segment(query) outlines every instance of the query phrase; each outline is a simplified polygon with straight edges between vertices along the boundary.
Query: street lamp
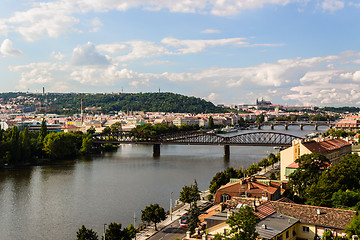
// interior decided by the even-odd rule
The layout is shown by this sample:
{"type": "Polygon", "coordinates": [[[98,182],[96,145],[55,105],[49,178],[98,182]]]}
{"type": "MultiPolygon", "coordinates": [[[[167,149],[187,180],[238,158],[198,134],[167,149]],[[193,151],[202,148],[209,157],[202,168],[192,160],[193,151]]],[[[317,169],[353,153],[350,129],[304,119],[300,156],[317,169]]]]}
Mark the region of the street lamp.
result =
{"type": "Polygon", "coordinates": [[[172,196],[173,192],[171,192],[170,195],[170,216],[172,222],[172,196]]]}
{"type": "Polygon", "coordinates": [[[107,224],[104,224],[104,240],[106,239],[106,237],[105,233],[107,224]]]}

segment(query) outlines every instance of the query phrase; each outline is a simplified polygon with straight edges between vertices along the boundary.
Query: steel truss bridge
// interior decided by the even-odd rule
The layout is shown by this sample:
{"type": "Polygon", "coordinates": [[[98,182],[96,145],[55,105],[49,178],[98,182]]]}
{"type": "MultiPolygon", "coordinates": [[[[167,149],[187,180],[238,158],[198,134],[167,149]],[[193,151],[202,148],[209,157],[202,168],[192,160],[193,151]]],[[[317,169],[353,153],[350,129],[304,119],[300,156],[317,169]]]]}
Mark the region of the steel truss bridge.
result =
{"type": "Polygon", "coordinates": [[[290,146],[293,140],[301,138],[300,137],[283,133],[271,132],[252,132],[240,134],[232,136],[220,135],[198,131],[196,132],[180,132],[153,137],[135,137],[130,134],[130,132],[120,132],[116,133],[95,135],[93,138],[93,143],[96,144],[110,143],[115,144],[153,144],[153,156],[160,156],[160,144],[174,144],[197,145],[224,145],[224,156],[230,156],[230,145],[244,146],[290,146]]]}

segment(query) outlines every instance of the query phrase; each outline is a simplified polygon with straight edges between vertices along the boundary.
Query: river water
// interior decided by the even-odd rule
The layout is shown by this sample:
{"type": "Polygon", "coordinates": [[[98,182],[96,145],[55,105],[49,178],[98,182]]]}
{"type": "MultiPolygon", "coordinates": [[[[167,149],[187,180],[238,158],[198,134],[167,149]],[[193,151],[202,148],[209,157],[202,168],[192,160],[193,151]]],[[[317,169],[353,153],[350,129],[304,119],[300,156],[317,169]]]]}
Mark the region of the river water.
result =
{"type": "MultiPolygon", "coordinates": [[[[152,146],[142,145],[121,145],[117,152],[87,159],[65,162],[59,165],[30,167],[21,169],[9,169],[0,171],[0,239],[8,240],[27,239],[75,239],[77,230],[84,224],[88,228],[93,228],[100,237],[103,233],[104,224],[113,222],[122,223],[123,227],[133,223],[134,212],[139,224],[141,212],[148,204],[158,203],[169,211],[170,192],[173,199],[177,199],[183,186],[192,184],[196,180],[201,190],[207,189],[210,181],[217,171],[221,171],[230,166],[245,169],[252,163],[256,163],[270,153],[277,153],[273,147],[252,147],[236,146],[230,147],[230,160],[223,160],[223,146],[161,145],[161,156],[157,158],[152,158],[152,146]]],[[[286,132],[282,126],[277,126],[274,131],[301,136],[314,132],[313,127],[308,126],[301,132],[297,126],[291,126],[286,132]]]]}

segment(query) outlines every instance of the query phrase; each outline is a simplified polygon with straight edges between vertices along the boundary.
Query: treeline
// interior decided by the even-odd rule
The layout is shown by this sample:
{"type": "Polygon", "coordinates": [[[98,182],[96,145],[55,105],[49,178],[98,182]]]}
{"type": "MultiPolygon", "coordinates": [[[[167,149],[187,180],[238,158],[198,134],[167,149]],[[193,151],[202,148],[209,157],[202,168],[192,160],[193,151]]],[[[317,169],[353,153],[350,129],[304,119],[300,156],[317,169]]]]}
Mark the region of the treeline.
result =
{"type": "Polygon", "coordinates": [[[45,121],[43,121],[39,132],[30,132],[26,129],[21,131],[15,126],[6,130],[0,130],[0,162],[1,166],[15,166],[37,164],[47,161],[70,159],[74,159],[80,155],[84,155],[93,152],[92,145],[92,133],[87,133],[85,134],[81,132],[70,133],[58,132],[48,132],[45,121]]]}
{"type": "Polygon", "coordinates": [[[192,125],[182,124],[181,126],[162,124],[158,124],[152,125],[151,123],[147,123],[147,124],[137,126],[130,131],[133,136],[137,138],[142,138],[159,136],[163,134],[167,134],[172,133],[183,131],[195,131],[200,129],[199,125],[192,125]]]}
{"type": "Polygon", "coordinates": [[[333,137],[340,138],[340,137],[344,138],[350,136],[348,137],[352,137],[354,136],[358,133],[360,133],[360,131],[359,130],[355,132],[353,131],[346,131],[339,129],[340,130],[333,129],[329,129],[323,133],[322,136],[325,137],[331,136],[333,137]]]}
{"type": "MultiPolygon", "coordinates": [[[[250,176],[255,174],[260,171],[261,171],[262,168],[266,168],[273,165],[274,164],[280,160],[280,158],[279,154],[276,155],[272,153],[271,152],[267,158],[263,158],[258,164],[252,164],[245,170],[239,169],[235,169],[231,167],[229,167],[223,171],[216,173],[216,174],[213,178],[210,183],[209,190],[211,194],[215,194],[218,189],[223,185],[229,183],[231,178],[241,178],[245,176],[250,176]]],[[[278,177],[273,174],[269,177],[274,180],[278,177]]]]}
{"type": "Polygon", "coordinates": [[[360,156],[357,154],[349,154],[342,158],[338,164],[327,167],[330,165],[330,161],[323,155],[315,153],[303,155],[295,161],[299,164],[299,168],[289,175],[290,197],[296,202],[317,206],[332,207],[337,208],[352,209],[358,211],[357,215],[353,218],[349,225],[345,228],[345,232],[351,235],[360,234],[360,217],[359,213],[360,207],[360,156]]]}
{"type": "Polygon", "coordinates": [[[356,154],[349,154],[342,158],[338,164],[327,167],[330,165],[330,161],[322,154],[313,153],[303,155],[295,161],[299,164],[299,168],[289,175],[289,185],[292,193],[291,197],[298,202],[317,206],[351,208],[358,210],[360,209],[360,156],[356,154]]]}
{"type": "Polygon", "coordinates": [[[310,115],[306,113],[305,114],[299,115],[292,115],[284,117],[285,116],[276,117],[272,120],[275,121],[333,121],[339,118],[336,116],[325,114],[320,114],[310,115]]]}
{"type": "MultiPolygon", "coordinates": [[[[129,240],[133,239],[136,235],[136,231],[135,227],[131,224],[126,228],[122,229],[122,225],[114,222],[110,224],[109,223],[108,227],[105,232],[105,238],[101,238],[103,239],[112,240],[129,240]]],[[[83,225],[77,232],[76,235],[76,239],[79,240],[98,240],[99,238],[98,233],[97,233],[93,230],[89,228],[87,228],[83,225]]]]}
{"type": "MultiPolygon", "coordinates": [[[[50,107],[46,110],[44,109],[41,111],[46,112],[66,114],[80,113],[80,102],[83,98],[85,107],[94,107],[101,108],[101,110],[95,110],[103,113],[107,113],[121,111],[125,112],[128,111],[163,112],[167,112],[208,113],[214,113],[227,112],[228,110],[216,106],[212,103],[200,98],[192,97],[166,92],[162,93],[132,93],[110,94],[87,94],[83,93],[79,94],[70,93],[64,94],[60,94],[50,93],[46,95],[22,94],[25,96],[32,96],[40,99],[44,107],[50,107]]],[[[0,98],[3,96],[0,93],[0,98]]]]}
{"type": "Polygon", "coordinates": [[[344,106],[346,107],[325,107],[320,109],[320,110],[325,111],[339,113],[347,113],[345,112],[354,113],[358,113],[360,110],[360,108],[358,107],[348,107],[344,106]]]}

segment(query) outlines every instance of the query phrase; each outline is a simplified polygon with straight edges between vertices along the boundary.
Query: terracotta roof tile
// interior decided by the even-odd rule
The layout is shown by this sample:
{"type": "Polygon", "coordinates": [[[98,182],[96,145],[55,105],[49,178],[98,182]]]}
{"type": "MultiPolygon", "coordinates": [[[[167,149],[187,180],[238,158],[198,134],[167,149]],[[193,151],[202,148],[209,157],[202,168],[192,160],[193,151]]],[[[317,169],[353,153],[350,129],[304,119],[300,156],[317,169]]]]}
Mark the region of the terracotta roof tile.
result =
{"type": "Polygon", "coordinates": [[[356,213],[356,211],[330,208],[316,206],[304,205],[292,203],[288,203],[276,201],[270,201],[275,210],[279,213],[296,218],[300,220],[300,222],[320,226],[325,227],[329,227],[333,228],[342,229],[348,224],[356,213]]]}

